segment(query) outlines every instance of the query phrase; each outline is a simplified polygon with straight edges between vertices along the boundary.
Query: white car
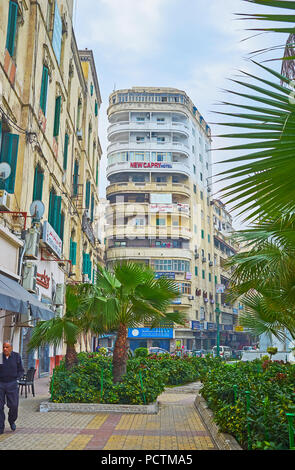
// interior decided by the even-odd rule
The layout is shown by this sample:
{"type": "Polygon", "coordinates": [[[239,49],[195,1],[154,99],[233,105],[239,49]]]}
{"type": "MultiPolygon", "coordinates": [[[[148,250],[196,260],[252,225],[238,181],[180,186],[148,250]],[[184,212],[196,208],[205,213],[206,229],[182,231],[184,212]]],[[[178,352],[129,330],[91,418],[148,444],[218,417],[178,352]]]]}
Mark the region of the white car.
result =
{"type": "Polygon", "coordinates": [[[168,354],[170,353],[166,350],[162,348],[156,347],[150,347],[149,350],[149,354],[153,354],[157,355],[162,354],[168,354]]]}
{"type": "MultiPolygon", "coordinates": [[[[230,358],[232,355],[232,350],[230,347],[226,346],[219,346],[219,351],[220,357],[225,358],[230,358]]],[[[214,346],[212,349],[213,357],[216,357],[217,355],[217,346],[214,346]]]]}

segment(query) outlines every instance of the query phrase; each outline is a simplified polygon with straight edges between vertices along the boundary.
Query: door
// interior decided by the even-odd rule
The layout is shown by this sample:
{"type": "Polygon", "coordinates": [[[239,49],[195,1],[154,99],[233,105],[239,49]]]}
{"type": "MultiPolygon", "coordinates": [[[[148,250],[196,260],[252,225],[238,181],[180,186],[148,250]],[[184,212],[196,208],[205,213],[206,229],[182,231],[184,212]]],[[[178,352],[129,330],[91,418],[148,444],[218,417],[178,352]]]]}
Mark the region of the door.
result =
{"type": "Polygon", "coordinates": [[[39,349],[39,376],[46,375],[48,375],[50,370],[50,366],[49,349],[49,345],[45,345],[47,346],[41,347],[39,349]]]}

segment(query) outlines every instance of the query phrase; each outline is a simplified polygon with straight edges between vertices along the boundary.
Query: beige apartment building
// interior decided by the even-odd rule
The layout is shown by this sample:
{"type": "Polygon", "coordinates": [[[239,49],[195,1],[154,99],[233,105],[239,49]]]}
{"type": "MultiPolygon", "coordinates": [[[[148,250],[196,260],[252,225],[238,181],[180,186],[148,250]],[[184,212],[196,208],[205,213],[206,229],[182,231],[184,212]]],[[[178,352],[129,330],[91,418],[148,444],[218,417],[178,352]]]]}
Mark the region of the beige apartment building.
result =
{"type": "MultiPolygon", "coordinates": [[[[107,198],[109,202],[106,230],[106,262],[109,267],[117,260],[132,260],[150,265],[158,276],[167,276],[178,283],[181,296],[171,305],[172,309],[185,312],[187,319],[186,328],[168,324],[166,329],[149,330],[149,324],[129,331],[128,335],[131,349],[141,346],[158,346],[171,351],[178,348],[192,349],[198,347],[210,348],[216,343],[216,303],[219,299],[216,295],[216,283],[222,283],[222,269],[215,259],[218,253],[215,241],[214,211],[215,203],[211,197],[211,131],[204,118],[185,92],[174,88],[134,87],[130,89],[114,91],[109,98],[108,117],[109,121],[108,134],[107,198]]],[[[226,312],[234,319],[233,312],[225,306],[220,320],[230,324],[226,312]]]]}
{"type": "MultiPolygon", "coordinates": [[[[39,375],[48,374],[63,354],[63,349],[55,350],[50,347],[43,348],[36,354],[26,354],[26,346],[33,326],[38,319],[47,319],[64,313],[65,287],[67,283],[93,281],[97,263],[103,263],[103,251],[98,235],[98,224],[97,213],[99,205],[98,191],[101,151],[98,129],[98,121],[101,98],[94,58],[91,50],[78,50],[72,24],[73,14],[73,0],[28,1],[4,1],[0,2],[0,162],[2,173],[0,199],[0,309],[0,342],[7,339],[13,342],[15,350],[21,352],[26,366],[36,365],[39,375]],[[8,289],[17,289],[19,305],[13,305],[8,289]]],[[[86,347],[82,341],[80,348],[86,347]]]]}

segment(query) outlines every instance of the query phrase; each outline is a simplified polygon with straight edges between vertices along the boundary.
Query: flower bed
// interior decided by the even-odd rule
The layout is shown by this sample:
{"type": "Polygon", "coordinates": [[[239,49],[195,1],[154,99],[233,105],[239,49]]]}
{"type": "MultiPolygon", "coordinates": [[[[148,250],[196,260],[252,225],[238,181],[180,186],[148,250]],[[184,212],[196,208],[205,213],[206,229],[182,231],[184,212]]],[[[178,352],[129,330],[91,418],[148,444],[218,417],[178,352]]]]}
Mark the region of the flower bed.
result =
{"type": "Polygon", "coordinates": [[[233,365],[226,364],[221,361],[216,361],[215,366],[203,371],[202,378],[203,386],[201,394],[214,414],[214,419],[221,431],[232,435],[244,449],[289,449],[289,442],[288,425],[286,413],[295,413],[295,366],[276,361],[264,361],[257,360],[250,362],[239,362],[233,365]]]}

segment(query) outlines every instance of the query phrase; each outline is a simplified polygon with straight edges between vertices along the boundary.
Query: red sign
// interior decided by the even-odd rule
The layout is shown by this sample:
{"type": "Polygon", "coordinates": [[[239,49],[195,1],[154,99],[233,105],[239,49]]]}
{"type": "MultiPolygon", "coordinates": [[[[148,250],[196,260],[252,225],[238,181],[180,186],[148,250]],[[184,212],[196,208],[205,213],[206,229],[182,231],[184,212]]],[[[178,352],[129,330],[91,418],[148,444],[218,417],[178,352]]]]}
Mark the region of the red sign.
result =
{"type": "Polygon", "coordinates": [[[49,288],[50,278],[50,276],[46,275],[46,270],[44,270],[44,274],[41,274],[37,272],[37,281],[36,279],[37,284],[38,284],[47,289],[49,288]]]}
{"type": "Polygon", "coordinates": [[[130,167],[133,168],[172,168],[172,165],[167,163],[153,162],[130,162],[130,167]]]}

